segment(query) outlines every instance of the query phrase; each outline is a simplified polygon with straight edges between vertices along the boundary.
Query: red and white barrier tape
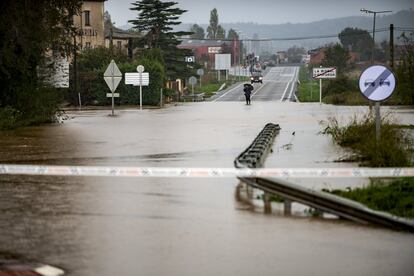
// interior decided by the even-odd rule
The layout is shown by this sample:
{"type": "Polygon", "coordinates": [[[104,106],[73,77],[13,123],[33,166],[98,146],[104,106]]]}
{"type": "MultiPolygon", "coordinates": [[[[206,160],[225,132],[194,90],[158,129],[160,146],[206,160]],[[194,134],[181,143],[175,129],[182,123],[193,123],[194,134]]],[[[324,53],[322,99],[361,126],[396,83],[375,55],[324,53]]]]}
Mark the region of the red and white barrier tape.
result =
{"type": "Polygon", "coordinates": [[[196,178],[217,177],[278,177],[287,178],[291,177],[304,178],[347,178],[352,177],[356,178],[373,177],[414,177],[414,167],[400,168],[271,168],[249,169],[221,168],[185,168],[163,167],[114,167],[92,166],[59,166],[37,165],[17,165],[5,164],[0,166],[0,175],[41,175],[64,176],[101,176],[106,177],[110,176],[115,177],[192,177],[196,178]]]}

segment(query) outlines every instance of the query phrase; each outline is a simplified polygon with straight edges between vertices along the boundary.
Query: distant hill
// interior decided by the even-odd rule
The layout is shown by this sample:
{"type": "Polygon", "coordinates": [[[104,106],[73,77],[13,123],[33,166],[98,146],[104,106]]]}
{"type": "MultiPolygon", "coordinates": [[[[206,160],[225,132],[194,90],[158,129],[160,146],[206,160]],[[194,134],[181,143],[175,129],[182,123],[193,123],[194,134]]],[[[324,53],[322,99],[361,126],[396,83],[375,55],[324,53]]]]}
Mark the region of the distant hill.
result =
{"type": "MultiPolygon", "coordinates": [[[[332,19],[328,19],[307,23],[302,23],[268,24],[246,23],[222,23],[222,25],[227,31],[231,28],[241,31],[249,38],[253,38],[254,34],[257,34],[259,38],[283,38],[302,37],[324,35],[332,35],[340,33],[345,27],[356,27],[361,29],[372,30],[373,19],[372,15],[362,15],[360,16],[355,16],[332,19]]],[[[297,40],[284,41],[260,42],[258,47],[262,50],[272,51],[279,50],[284,50],[294,45],[304,47],[309,49],[318,47],[325,44],[338,41],[337,38],[323,38],[319,39],[297,40]]],[[[389,15],[377,16],[376,25],[376,29],[388,28],[391,23],[396,27],[414,28],[414,10],[410,9],[397,12],[389,15]]],[[[376,32],[376,43],[388,39],[390,33],[386,32],[376,32]]],[[[177,30],[189,30],[193,24],[182,24],[177,26],[177,30]]],[[[127,29],[132,26],[126,25],[119,28],[127,29]]],[[[203,28],[207,28],[207,24],[200,24],[203,28]]],[[[396,38],[400,33],[396,32],[395,34],[396,38]]]]}

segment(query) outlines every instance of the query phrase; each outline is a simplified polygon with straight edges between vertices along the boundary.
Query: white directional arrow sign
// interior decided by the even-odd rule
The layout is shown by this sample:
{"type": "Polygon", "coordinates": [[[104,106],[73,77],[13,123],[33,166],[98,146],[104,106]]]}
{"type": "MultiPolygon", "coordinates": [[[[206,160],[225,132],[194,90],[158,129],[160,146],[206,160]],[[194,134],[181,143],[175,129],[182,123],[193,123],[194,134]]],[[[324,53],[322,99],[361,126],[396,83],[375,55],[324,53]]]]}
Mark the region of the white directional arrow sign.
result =
{"type": "Polygon", "coordinates": [[[107,93],[107,97],[112,97],[112,116],[114,116],[114,99],[115,97],[119,97],[119,93],[114,93],[114,92],[118,86],[122,79],[122,74],[119,69],[114,60],[111,60],[111,61],[104,74],[104,79],[112,93],[107,93]]]}
{"type": "Polygon", "coordinates": [[[104,79],[108,86],[112,93],[113,92],[114,92],[118,86],[122,79],[122,74],[119,69],[114,60],[112,60],[106,70],[104,74],[104,79]]]}

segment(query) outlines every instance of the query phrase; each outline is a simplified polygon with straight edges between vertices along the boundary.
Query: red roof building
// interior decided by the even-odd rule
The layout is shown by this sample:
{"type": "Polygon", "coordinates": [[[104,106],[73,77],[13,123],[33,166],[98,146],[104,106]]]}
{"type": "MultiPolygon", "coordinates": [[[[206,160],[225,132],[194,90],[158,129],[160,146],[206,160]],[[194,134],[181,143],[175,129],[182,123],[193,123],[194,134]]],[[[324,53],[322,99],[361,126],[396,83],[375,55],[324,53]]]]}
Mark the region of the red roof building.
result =
{"type": "Polygon", "coordinates": [[[215,54],[221,54],[228,53],[232,55],[232,65],[238,64],[240,53],[240,41],[236,40],[231,41],[215,40],[197,40],[187,39],[182,41],[178,48],[183,49],[188,49],[192,50],[196,60],[196,62],[203,63],[207,63],[207,67],[209,68],[213,67],[215,59],[215,54]]]}

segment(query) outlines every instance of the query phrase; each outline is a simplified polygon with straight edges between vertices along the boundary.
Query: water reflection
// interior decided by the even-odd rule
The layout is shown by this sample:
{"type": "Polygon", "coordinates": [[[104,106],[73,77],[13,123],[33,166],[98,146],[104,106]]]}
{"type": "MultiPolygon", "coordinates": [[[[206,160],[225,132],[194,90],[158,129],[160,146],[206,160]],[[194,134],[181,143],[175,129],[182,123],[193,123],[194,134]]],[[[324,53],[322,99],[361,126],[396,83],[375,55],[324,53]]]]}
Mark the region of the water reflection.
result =
{"type": "MultiPolygon", "coordinates": [[[[237,201],[234,194],[238,181],[234,179],[176,179],[18,176],[2,176],[0,178],[0,250],[15,253],[64,268],[74,275],[271,275],[277,272],[286,275],[310,274],[329,275],[341,272],[351,275],[409,275],[413,271],[414,235],[359,225],[344,221],[328,222],[310,218],[291,218],[248,211],[250,207],[237,201]]],[[[60,125],[26,128],[15,131],[0,133],[0,163],[34,163],[38,164],[197,167],[232,167],[234,158],[248,145],[266,123],[270,121],[281,124],[282,129],[266,166],[281,167],[316,167],[322,162],[328,166],[344,166],[332,162],[338,155],[338,149],[333,146],[328,137],[316,135],[320,128],[318,121],[329,114],[350,114],[362,109],[297,104],[253,103],[249,110],[239,103],[226,102],[181,105],[162,110],[139,111],[135,110],[120,111],[117,118],[107,117],[107,111],[93,111],[70,114],[75,118],[60,125]],[[296,134],[290,150],[278,148],[290,141],[293,130],[296,134]]],[[[324,183],[301,180],[303,185],[318,187],[324,183]]],[[[412,112],[403,114],[405,120],[413,119],[412,112]]]]}

